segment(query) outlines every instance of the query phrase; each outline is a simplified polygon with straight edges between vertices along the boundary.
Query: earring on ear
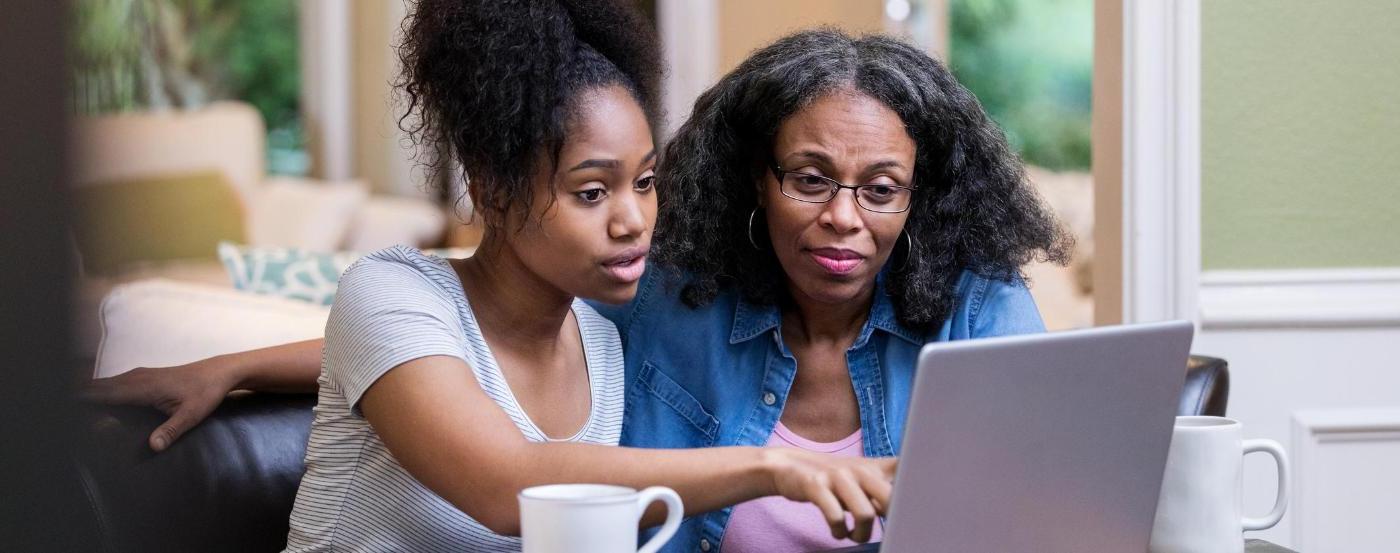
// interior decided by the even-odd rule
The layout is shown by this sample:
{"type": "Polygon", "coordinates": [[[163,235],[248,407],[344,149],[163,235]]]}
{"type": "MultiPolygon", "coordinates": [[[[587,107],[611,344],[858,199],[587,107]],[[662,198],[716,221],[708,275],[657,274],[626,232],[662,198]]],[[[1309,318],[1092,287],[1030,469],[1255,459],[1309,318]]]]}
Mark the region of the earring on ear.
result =
{"type": "Polygon", "coordinates": [[[750,216],[748,222],[748,233],[747,231],[748,238],[752,246],[756,250],[763,250],[759,246],[754,238],[753,231],[753,225],[756,214],[760,207],[755,207],[750,216]]]}
{"type": "Polygon", "coordinates": [[[915,245],[911,234],[906,231],[902,231],[900,236],[906,239],[906,254],[903,261],[896,271],[903,271],[908,268],[909,260],[912,256],[915,245]]]}

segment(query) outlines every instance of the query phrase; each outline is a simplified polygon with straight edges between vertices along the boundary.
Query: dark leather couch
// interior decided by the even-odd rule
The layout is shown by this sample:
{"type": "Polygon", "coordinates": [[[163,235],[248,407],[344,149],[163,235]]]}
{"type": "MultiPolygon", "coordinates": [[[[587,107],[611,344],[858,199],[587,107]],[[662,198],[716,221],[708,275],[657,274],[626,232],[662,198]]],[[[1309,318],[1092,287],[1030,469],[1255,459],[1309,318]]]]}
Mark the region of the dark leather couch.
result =
{"type": "MultiPolygon", "coordinates": [[[[75,448],[74,468],[91,506],[75,523],[94,525],[105,552],[279,552],[285,545],[289,516],[301,476],[315,397],[310,395],[255,394],[231,397],[209,418],[160,455],[146,448],[148,434],[164,420],[164,415],[151,409],[127,407],[94,407],[92,413],[85,413],[92,430],[84,447],[75,448]]],[[[1224,360],[1193,355],[1189,362],[1179,414],[1224,415],[1228,396],[1228,366],[1224,360]]]]}
{"type": "Polygon", "coordinates": [[[150,408],[120,407],[97,408],[91,415],[89,442],[75,452],[76,469],[90,504],[90,515],[105,552],[279,552],[285,545],[289,516],[302,474],[307,441],[316,400],[314,395],[255,394],[231,397],[212,415],[162,453],[156,454],[147,447],[147,437],[166,417],[150,408]]]}

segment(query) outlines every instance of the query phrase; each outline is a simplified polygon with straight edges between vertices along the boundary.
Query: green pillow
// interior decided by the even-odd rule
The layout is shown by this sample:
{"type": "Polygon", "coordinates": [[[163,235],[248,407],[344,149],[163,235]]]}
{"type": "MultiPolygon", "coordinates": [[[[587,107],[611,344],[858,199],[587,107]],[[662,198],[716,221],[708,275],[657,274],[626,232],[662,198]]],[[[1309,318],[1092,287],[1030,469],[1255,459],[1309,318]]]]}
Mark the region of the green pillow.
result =
{"type": "MultiPolygon", "coordinates": [[[[317,252],[294,248],[245,246],[222,242],[218,247],[218,255],[236,289],[261,294],[275,296],[328,306],[332,304],[341,274],[364,254],[357,252],[317,252]]],[[[444,258],[465,257],[472,255],[473,249],[449,248],[422,250],[428,254],[444,258]]]]}
{"type": "Polygon", "coordinates": [[[131,263],[142,262],[201,259],[215,260],[217,245],[222,241],[244,241],[246,236],[243,204],[237,193],[218,171],[192,174],[151,177],[78,187],[73,190],[76,220],[74,227],[74,236],[82,256],[85,271],[97,274],[110,274],[131,263]]]}

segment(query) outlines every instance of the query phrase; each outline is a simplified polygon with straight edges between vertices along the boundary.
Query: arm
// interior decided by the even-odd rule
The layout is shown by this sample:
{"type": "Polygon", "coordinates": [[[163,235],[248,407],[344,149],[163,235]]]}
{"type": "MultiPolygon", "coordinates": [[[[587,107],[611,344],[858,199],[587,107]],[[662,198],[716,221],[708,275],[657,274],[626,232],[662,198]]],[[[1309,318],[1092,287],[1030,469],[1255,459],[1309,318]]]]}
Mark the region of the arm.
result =
{"type": "Polygon", "coordinates": [[[268,392],[295,393],[313,393],[317,391],[317,380],[321,367],[321,354],[325,339],[314,339],[221,356],[227,360],[230,389],[244,389],[268,392]]]}
{"type": "Polygon", "coordinates": [[[320,369],[323,340],[317,339],[213,357],[180,366],[157,368],[137,368],[116,376],[92,381],[83,392],[88,399],[108,403],[156,406],[171,417],[153,431],[149,439],[150,448],[161,452],[182,435],[205,419],[231,390],[244,389],[272,392],[301,393],[314,392],[320,369]]]}
{"type": "Polygon", "coordinates": [[[497,533],[519,534],[518,492],[529,486],[565,482],[596,482],[640,488],[660,484],[673,488],[683,497],[687,513],[700,513],[761,496],[780,494],[797,501],[809,501],[820,507],[835,536],[867,540],[876,515],[888,504],[894,459],[831,458],[783,448],[715,448],[692,450],[652,450],[565,443],[535,443],[525,440],[509,418],[481,389],[466,363],[455,357],[433,356],[408,361],[387,372],[365,391],[358,407],[397,460],[424,485],[497,533]],[[848,510],[856,520],[855,528],[847,528],[844,516],[848,510]]]}

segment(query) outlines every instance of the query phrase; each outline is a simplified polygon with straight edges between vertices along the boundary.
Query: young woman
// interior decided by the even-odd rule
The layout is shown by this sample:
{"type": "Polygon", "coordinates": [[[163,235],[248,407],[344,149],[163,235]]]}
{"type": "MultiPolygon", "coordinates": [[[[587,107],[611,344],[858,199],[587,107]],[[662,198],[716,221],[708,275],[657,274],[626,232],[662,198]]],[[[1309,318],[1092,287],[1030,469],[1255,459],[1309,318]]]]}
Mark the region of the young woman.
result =
{"type": "MultiPolygon", "coordinates": [[[[773,446],[841,455],[876,457],[898,454],[918,350],[927,342],[1044,331],[1036,308],[1018,272],[1033,258],[1065,261],[1071,244],[1028,184],[1003,135],[944,67],[914,47],[880,36],[855,38],[830,30],[798,32],[758,51],[703,95],[662,158],[657,174],[662,203],[653,255],[660,261],[643,278],[634,301],[622,306],[593,305],[617,325],[625,348],[626,406],[622,444],[649,447],[773,446]]],[[[174,404],[170,429],[187,429],[234,387],[272,388],[281,383],[309,386],[315,340],[165,369],[139,369],[111,389],[133,402],[174,404]]],[[[768,498],[688,518],[667,551],[814,551],[835,542],[813,507],[768,498]]]]}
{"type": "Polygon", "coordinates": [[[615,447],[622,425],[623,377],[622,347],[614,326],[577,297],[616,303],[630,301],[644,272],[657,206],[648,110],[654,100],[655,58],[637,17],[609,2],[420,0],[407,23],[401,54],[415,137],[443,143],[466,171],[472,201],[488,224],[482,244],[470,259],[443,260],[403,246],[376,252],[355,263],[343,275],[327,326],[316,413],[308,446],[306,469],[291,516],[288,551],[372,550],[491,551],[518,549],[518,492],[545,482],[600,482],[640,487],[659,484],[677,489],[692,514],[772,493],[816,503],[846,532],[844,511],[856,512],[855,535],[865,537],[880,506],[886,504],[894,460],[831,459],[819,455],[751,447],[703,450],[629,450],[615,447]]]}

